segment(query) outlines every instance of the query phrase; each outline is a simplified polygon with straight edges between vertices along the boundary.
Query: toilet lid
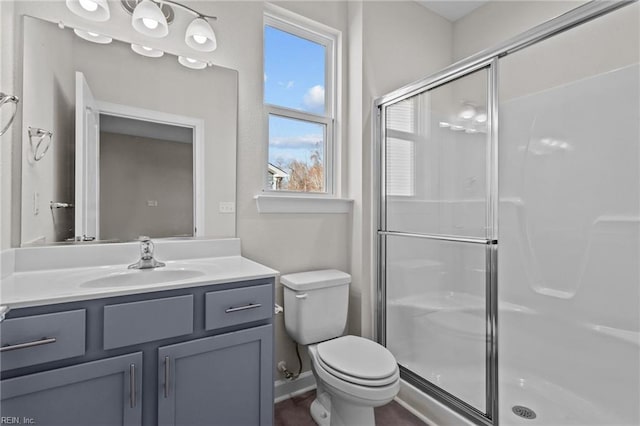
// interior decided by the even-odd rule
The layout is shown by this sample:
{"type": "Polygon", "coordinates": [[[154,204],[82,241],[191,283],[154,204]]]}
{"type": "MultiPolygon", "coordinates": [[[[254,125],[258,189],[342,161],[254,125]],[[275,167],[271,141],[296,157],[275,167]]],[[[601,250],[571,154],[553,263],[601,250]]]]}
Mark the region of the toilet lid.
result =
{"type": "Polygon", "coordinates": [[[318,355],[321,361],[333,369],[339,372],[352,377],[368,380],[375,380],[387,378],[393,375],[397,372],[397,363],[393,355],[385,348],[377,343],[361,337],[353,336],[345,336],[334,339],[318,344],[317,349],[318,355]]]}

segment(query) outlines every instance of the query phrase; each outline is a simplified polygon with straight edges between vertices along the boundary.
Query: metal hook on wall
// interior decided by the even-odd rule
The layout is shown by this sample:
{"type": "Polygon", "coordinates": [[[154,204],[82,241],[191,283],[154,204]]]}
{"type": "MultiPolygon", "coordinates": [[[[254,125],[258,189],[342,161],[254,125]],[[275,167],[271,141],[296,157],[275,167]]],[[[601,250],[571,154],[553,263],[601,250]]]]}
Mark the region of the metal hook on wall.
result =
{"type": "Polygon", "coordinates": [[[54,132],[39,128],[28,127],[28,131],[30,142],[30,146],[32,155],[34,161],[40,161],[44,156],[48,150],[51,144],[53,133],[54,132]]]}
{"type": "Polygon", "coordinates": [[[6,104],[13,105],[13,111],[6,125],[0,127],[0,136],[6,133],[6,132],[13,122],[17,112],[17,105],[19,101],[18,97],[14,95],[8,95],[4,93],[0,92],[0,107],[6,104]]]}

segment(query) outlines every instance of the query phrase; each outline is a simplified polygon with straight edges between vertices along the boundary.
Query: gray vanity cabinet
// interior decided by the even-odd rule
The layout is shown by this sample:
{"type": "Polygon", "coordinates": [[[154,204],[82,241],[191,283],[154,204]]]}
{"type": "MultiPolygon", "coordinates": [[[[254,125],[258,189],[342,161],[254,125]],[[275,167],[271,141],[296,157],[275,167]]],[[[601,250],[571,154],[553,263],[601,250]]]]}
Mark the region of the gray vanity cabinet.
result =
{"type": "Polygon", "coordinates": [[[142,424],[141,388],[142,352],[130,354],[19,377],[3,380],[0,385],[1,400],[0,413],[3,423],[80,426],[96,424],[134,426],[142,424]]]}
{"type": "Polygon", "coordinates": [[[273,277],[248,281],[225,283],[40,306],[13,309],[0,324],[0,422],[22,424],[85,426],[175,425],[268,426],[273,425],[273,277]]]}
{"type": "Polygon", "coordinates": [[[158,417],[160,425],[208,425],[212,426],[249,425],[267,425],[272,423],[272,368],[270,361],[272,354],[272,325],[265,325],[248,329],[158,348],[159,379],[158,404],[158,417]]]}

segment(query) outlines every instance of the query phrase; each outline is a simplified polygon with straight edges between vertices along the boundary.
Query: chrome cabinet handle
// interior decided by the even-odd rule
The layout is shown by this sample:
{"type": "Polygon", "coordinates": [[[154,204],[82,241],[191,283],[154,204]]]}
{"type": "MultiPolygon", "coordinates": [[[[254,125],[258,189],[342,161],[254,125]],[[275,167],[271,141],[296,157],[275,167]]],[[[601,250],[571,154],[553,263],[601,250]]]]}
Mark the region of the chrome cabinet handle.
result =
{"type": "Polygon", "coordinates": [[[4,321],[5,317],[11,309],[9,306],[0,306],[0,322],[4,321]]]}
{"type": "Polygon", "coordinates": [[[135,408],[136,404],[136,383],[135,374],[136,376],[135,368],[135,364],[130,364],[130,406],[131,408],[135,408]]]}
{"type": "Polygon", "coordinates": [[[170,382],[169,384],[170,370],[170,359],[167,355],[164,360],[164,376],[165,374],[164,383],[164,397],[167,398],[169,397],[169,388],[170,382]]]}
{"type": "Polygon", "coordinates": [[[247,305],[238,307],[231,307],[225,310],[226,313],[230,313],[252,309],[258,308],[262,306],[261,304],[254,304],[252,303],[247,305]]]}
{"type": "Polygon", "coordinates": [[[39,340],[28,342],[12,345],[7,345],[0,348],[0,352],[10,351],[15,350],[22,349],[39,346],[54,343],[56,342],[56,338],[47,338],[45,337],[39,340]]]}

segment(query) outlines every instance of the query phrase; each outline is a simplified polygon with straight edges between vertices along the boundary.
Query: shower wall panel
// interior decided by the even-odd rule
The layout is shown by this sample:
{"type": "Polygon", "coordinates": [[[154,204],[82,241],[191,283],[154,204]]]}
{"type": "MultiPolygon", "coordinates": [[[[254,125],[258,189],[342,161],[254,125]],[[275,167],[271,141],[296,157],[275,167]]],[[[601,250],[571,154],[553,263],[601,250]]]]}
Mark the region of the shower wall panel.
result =
{"type": "Polygon", "coordinates": [[[499,60],[500,89],[499,180],[500,187],[499,232],[499,343],[501,424],[514,424],[518,422],[510,407],[525,404],[550,424],[640,424],[640,227],[640,68],[638,64],[638,16],[635,4],[499,60]],[[524,64],[537,64],[536,68],[525,69],[524,64]]]}

